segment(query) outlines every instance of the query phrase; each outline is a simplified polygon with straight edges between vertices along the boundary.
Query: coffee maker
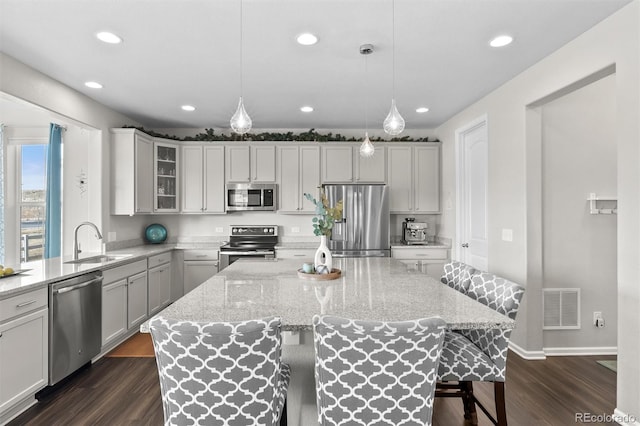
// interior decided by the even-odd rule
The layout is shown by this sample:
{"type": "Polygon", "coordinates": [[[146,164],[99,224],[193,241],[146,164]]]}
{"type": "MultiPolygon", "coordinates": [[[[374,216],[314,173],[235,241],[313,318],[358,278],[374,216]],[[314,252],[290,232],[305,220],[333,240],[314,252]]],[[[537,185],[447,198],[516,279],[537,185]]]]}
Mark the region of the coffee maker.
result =
{"type": "Polygon", "coordinates": [[[405,220],[402,224],[402,235],[401,242],[406,245],[427,245],[427,235],[426,231],[428,226],[427,223],[421,222],[415,222],[415,218],[405,218],[405,220]]]}

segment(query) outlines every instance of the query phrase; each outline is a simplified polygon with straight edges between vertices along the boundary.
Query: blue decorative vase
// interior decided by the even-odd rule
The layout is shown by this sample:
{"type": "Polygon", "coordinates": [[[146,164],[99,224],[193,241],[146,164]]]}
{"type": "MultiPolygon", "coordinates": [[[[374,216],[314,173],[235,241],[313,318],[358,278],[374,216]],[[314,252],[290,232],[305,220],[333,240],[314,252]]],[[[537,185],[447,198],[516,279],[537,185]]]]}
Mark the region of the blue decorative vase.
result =
{"type": "Polygon", "coordinates": [[[167,230],[163,225],[159,224],[152,224],[146,227],[145,236],[148,242],[155,244],[162,243],[166,240],[167,236],[167,230]]]}

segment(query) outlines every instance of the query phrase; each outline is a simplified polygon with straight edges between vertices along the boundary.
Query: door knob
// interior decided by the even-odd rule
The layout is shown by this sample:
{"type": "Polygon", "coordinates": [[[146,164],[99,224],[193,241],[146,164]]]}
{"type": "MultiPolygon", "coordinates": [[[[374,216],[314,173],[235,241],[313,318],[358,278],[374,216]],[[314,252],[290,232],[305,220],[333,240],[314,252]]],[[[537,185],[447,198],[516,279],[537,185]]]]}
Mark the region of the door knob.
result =
{"type": "Polygon", "coordinates": [[[469,246],[469,244],[467,243],[463,243],[462,246],[464,248],[468,248],[469,246]]]}

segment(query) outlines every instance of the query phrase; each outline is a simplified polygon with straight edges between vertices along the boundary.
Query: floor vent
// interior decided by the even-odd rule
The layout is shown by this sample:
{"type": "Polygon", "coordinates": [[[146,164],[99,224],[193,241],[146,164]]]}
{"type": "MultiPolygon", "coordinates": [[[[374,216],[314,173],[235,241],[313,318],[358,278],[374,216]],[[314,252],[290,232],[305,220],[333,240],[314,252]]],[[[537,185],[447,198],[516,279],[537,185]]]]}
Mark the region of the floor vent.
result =
{"type": "Polygon", "coordinates": [[[543,302],[544,322],[543,329],[548,330],[571,329],[580,329],[580,288],[549,288],[543,290],[543,302]]]}

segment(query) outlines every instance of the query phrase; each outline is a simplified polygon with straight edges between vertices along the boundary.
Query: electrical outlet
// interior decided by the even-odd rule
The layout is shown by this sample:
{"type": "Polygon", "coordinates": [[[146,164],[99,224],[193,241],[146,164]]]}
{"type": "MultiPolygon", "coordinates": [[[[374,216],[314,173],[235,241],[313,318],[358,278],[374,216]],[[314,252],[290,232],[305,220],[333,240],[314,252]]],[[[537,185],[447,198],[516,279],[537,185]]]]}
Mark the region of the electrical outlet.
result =
{"type": "Polygon", "coordinates": [[[108,241],[111,242],[116,241],[116,232],[114,231],[109,231],[108,234],[108,241]]]}
{"type": "Polygon", "coordinates": [[[299,233],[300,231],[300,227],[292,227],[291,230],[292,233],[299,233]]]}
{"type": "Polygon", "coordinates": [[[597,311],[593,311],[593,325],[596,327],[601,328],[605,326],[605,322],[601,312],[597,311]]]}
{"type": "Polygon", "coordinates": [[[513,240],[513,233],[512,229],[502,229],[502,239],[503,241],[512,242],[513,240]]]}
{"type": "Polygon", "coordinates": [[[216,227],[215,230],[216,233],[222,233],[223,231],[223,227],[216,227]]]}

